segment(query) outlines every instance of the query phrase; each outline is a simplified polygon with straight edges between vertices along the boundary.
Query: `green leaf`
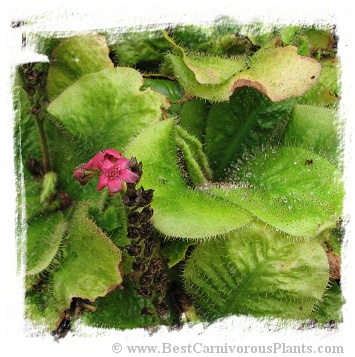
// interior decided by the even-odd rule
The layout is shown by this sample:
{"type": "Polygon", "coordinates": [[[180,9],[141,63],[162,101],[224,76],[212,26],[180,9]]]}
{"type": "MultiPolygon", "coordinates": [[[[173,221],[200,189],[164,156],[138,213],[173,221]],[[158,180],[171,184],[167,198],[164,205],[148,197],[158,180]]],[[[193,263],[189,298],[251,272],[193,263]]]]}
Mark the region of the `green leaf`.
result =
{"type": "Polygon", "coordinates": [[[47,91],[51,101],[81,77],[86,74],[98,72],[106,68],[113,68],[113,64],[109,57],[109,49],[107,45],[105,37],[101,35],[90,34],[83,36],[75,36],[64,39],[54,50],[50,59],[51,65],[48,75],[47,86],[47,91]]]}
{"type": "Polygon", "coordinates": [[[57,253],[58,250],[67,225],[61,212],[56,212],[46,215],[37,217],[28,223],[26,245],[26,275],[32,275],[37,274],[48,268],[57,253]]]}
{"type": "Polygon", "coordinates": [[[160,93],[168,99],[171,104],[168,110],[168,113],[173,113],[178,115],[181,110],[181,105],[177,103],[183,96],[183,91],[180,85],[177,81],[162,79],[144,78],[144,83],[141,89],[151,88],[156,92],[160,93]]]}
{"type": "Polygon", "coordinates": [[[177,135],[176,138],[178,146],[180,147],[183,153],[185,163],[188,171],[189,177],[193,185],[197,186],[203,184],[206,180],[211,178],[212,173],[210,168],[208,162],[207,158],[202,149],[202,145],[197,138],[191,135],[182,128],[180,126],[176,126],[176,131],[177,135]]]}
{"type": "Polygon", "coordinates": [[[205,139],[206,122],[209,106],[205,101],[197,98],[190,101],[185,102],[180,113],[179,118],[179,122],[180,126],[186,130],[192,135],[196,137],[200,142],[204,143],[205,139]]]}
{"type": "Polygon", "coordinates": [[[295,105],[292,111],[291,119],[284,134],[283,143],[290,146],[298,146],[313,151],[319,155],[323,156],[333,162],[337,162],[339,158],[340,142],[338,131],[338,119],[335,111],[327,108],[305,105],[295,105]]]}
{"type": "Polygon", "coordinates": [[[163,59],[164,54],[170,47],[168,43],[160,31],[151,31],[127,32],[120,34],[108,34],[107,36],[110,43],[110,47],[113,52],[117,56],[117,60],[120,66],[137,67],[147,69],[149,70],[145,72],[151,73],[151,71],[159,66],[163,59]]]}
{"type": "Polygon", "coordinates": [[[284,128],[290,117],[290,113],[292,109],[293,101],[291,100],[274,103],[264,95],[253,88],[244,87],[237,91],[230,99],[229,103],[217,103],[213,104],[209,113],[206,128],[205,147],[205,151],[213,170],[215,180],[219,180],[223,179],[227,170],[241,158],[251,154],[263,145],[267,147],[278,143],[281,133],[280,128],[284,128]]]}
{"type": "Polygon", "coordinates": [[[131,243],[127,235],[127,218],[125,208],[123,205],[121,195],[115,195],[109,197],[104,207],[99,207],[96,205],[90,205],[88,210],[89,218],[94,220],[94,221],[100,229],[102,229],[117,246],[125,246],[131,243]]]}
{"type": "Polygon", "coordinates": [[[144,78],[144,84],[143,84],[141,89],[152,88],[153,90],[162,94],[172,103],[179,101],[182,97],[183,96],[183,92],[181,87],[178,83],[177,81],[170,80],[164,79],[160,79],[144,78]]]}
{"type": "Polygon", "coordinates": [[[187,56],[184,57],[184,61],[187,66],[194,74],[197,82],[201,84],[219,84],[226,81],[236,73],[244,69],[247,65],[246,59],[226,59],[218,57],[204,56],[195,56],[191,57],[187,56]]]}
{"type": "Polygon", "coordinates": [[[161,254],[168,259],[168,263],[167,264],[169,268],[171,268],[180,262],[184,260],[185,260],[186,254],[188,250],[191,246],[193,246],[197,245],[197,242],[192,242],[188,240],[173,240],[166,242],[161,250],[161,254]]]}
{"type": "Polygon", "coordinates": [[[336,57],[331,59],[323,59],[320,61],[322,68],[317,84],[308,90],[303,96],[299,98],[299,103],[305,104],[333,106],[339,102],[339,96],[341,95],[340,82],[340,66],[339,61],[336,57]]]}
{"type": "Polygon", "coordinates": [[[305,319],[309,317],[315,305],[322,297],[328,282],[328,263],[326,255],[321,246],[317,242],[290,241],[274,229],[261,223],[254,223],[247,228],[235,231],[225,239],[205,242],[196,247],[188,259],[186,263],[183,275],[186,289],[193,299],[201,316],[209,321],[230,315],[250,315],[258,317],[276,317],[284,319],[305,319]]]}
{"type": "Polygon", "coordinates": [[[251,215],[233,204],[189,188],[182,177],[179,169],[176,148],[176,139],[173,119],[168,119],[151,126],[139,134],[128,146],[125,153],[127,157],[133,156],[143,162],[144,173],[140,182],[145,189],[154,188],[154,198],[152,205],[154,212],[152,222],[157,229],[167,236],[180,238],[201,239],[227,233],[232,230],[243,226],[251,220],[251,215]]]}
{"type": "Polygon", "coordinates": [[[124,290],[116,289],[103,297],[98,298],[95,305],[96,305],[97,310],[93,312],[85,313],[85,311],[81,321],[86,325],[92,326],[98,328],[131,329],[156,324],[158,319],[155,312],[152,317],[141,313],[142,309],[145,307],[149,308],[153,313],[154,309],[151,301],[140,296],[135,289],[134,284],[127,276],[123,282],[124,290]]]}
{"type": "Polygon", "coordinates": [[[334,227],[342,212],[344,189],[336,167],[325,159],[309,151],[299,148],[281,147],[276,150],[263,152],[240,167],[231,175],[231,181],[235,183],[209,187],[208,191],[226,199],[246,209],[263,221],[286,233],[300,237],[313,238],[327,228],[334,227]]]}
{"type": "Polygon", "coordinates": [[[87,150],[94,154],[106,147],[113,147],[119,150],[123,149],[132,137],[149,124],[158,121],[162,113],[161,106],[169,106],[165,98],[149,89],[139,91],[143,83],[143,79],[138,72],[130,68],[119,68],[106,69],[96,73],[83,76],[54,100],[48,107],[48,112],[60,121],[72,135],[90,139],[86,144],[87,150]]]}
{"type": "Polygon", "coordinates": [[[93,301],[100,296],[104,296],[109,292],[116,288],[122,281],[120,266],[122,262],[122,256],[121,252],[112,242],[87,216],[88,205],[82,204],[77,209],[70,225],[70,232],[65,245],[64,254],[64,258],[57,270],[50,279],[50,289],[56,309],[61,312],[70,306],[71,299],[76,297],[93,301]]]}
{"type": "Polygon", "coordinates": [[[317,320],[317,323],[324,324],[332,320],[338,323],[343,321],[342,311],[342,307],[345,302],[340,286],[334,281],[327,289],[320,303],[313,312],[311,316],[312,319],[317,320]]]}
{"type": "Polygon", "coordinates": [[[42,203],[46,201],[51,199],[56,193],[57,176],[56,173],[51,171],[46,173],[43,180],[43,186],[40,198],[40,202],[42,203]]]}
{"type": "MultiPolygon", "coordinates": [[[[237,73],[224,82],[221,77],[220,82],[216,81],[212,87],[210,83],[204,84],[199,83],[194,72],[189,67],[186,62],[184,53],[183,57],[176,55],[168,54],[167,58],[170,62],[176,77],[187,93],[212,101],[227,101],[237,88],[245,86],[250,86],[255,88],[267,96],[273,101],[280,101],[288,98],[300,96],[316,83],[321,70],[321,66],[316,60],[298,55],[296,47],[292,46],[265,49],[253,56],[249,64],[250,68],[237,73]]],[[[216,64],[211,57],[210,61],[216,64]]],[[[178,48],[183,51],[181,47],[178,48]]]]}

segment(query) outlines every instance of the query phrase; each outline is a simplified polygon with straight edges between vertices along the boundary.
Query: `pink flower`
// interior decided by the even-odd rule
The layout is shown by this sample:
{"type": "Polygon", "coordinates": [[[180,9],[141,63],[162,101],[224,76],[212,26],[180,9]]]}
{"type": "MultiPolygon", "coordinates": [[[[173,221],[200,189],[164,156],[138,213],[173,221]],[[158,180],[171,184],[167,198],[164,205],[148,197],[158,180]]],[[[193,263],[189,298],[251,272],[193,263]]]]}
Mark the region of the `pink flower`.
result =
{"type": "Polygon", "coordinates": [[[85,164],[83,164],[75,168],[73,176],[82,186],[86,185],[88,181],[95,177],[100,176],[97,188],[97,190],[101,190],[107,185],[111,195],[112,195],[122,190],[122,182],[131,183],[137,183],[140,179],[142,172],[141,162],[139,165],[134,157],[132,160],[123,157],[121,153],[113,149],[109,148],[101,151],[97,154],[85,164]]]}
{"type": "Polygon", "coordinates": [[[103,173],[100,178],[98,183],[97,190],[102,190],[107,184],[110,194],[112,195],[122,190],[122,182],[133,183],[137,183],[141,177],[129,169],[130,164],[132,160],[122,157],[113,162],[108,159],[104,160],[100,168],[103,173]]]}
{"type": "Polygon", "coordinates": [[[109,148],[110,149],[103,150],[101,151],[92,158],[85,166],[87,169],[94,168],[101,168],[105,160],[109,160],[113,162],[115,162],[120,158],[122,158],[122,154],[119,152],[113,149],[109,148]]]}

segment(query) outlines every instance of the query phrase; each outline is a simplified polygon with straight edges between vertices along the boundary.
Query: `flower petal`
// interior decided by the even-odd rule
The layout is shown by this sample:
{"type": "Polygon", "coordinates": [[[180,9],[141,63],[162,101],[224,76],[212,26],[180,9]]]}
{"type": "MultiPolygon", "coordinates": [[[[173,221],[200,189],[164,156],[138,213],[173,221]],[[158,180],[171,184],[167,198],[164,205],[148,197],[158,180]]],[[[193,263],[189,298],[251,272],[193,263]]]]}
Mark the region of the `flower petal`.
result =
{"type": "Polygon", "coordinates": [[[109,160],[116,159],[113,161],[115,161],[123,156],[122,155],[122,154],[114,149],[110,148],[106,149],[104,151],[106,154],[106,158],[108,158],[109,160]],[[113,157],[110,157],[111,156],[113,157]]]}
{"type": "Polygon", "coordinates": [[[106,173],[108,170],[109,169],[113,166],[115,165],[110,161],[111,160],[105,159],[100,169],[101,169],[102,172],[106,173]]]}
{"type": "Polygon", "coordinates": [[[108,181],[108,188],[111,195],[112,195],[122,190],[122,181],[118,178],[114,178],[108,181]]]}
{"type": "Polygon", "coordinates": [[[118,159],[115,164],[115,165],[118,169],[119,170],[125,169],[128,168],[131,163],[131,160],[130,160],[126,158],[122,157],[123,158],[118,159]]]}
{"type": "Polygon", "coordinates": [[[108,183],[109,181],[108,177],[104,174],[103,173],[100,177],[97,188],[98,191],[102,190],[108,183]]]}
{"type": "Polygon", "coordinates": [[[101,151],[97,154],[91,159],[89,161],[86,165],[86,169],[87,167],[89,169],[93,167],[96,168],[101,168],[102,165],[105,158],[104,153],[104,151],[101,151]]]}
{"type": "Polygon", "coordinates": [[[134,183],[138,182],[139,178],[139,176],[135,173],[132,171],[128,169],[122,169],[119,174],[119,178],[123,181],[127,182],[128,183],[134,183]]]}

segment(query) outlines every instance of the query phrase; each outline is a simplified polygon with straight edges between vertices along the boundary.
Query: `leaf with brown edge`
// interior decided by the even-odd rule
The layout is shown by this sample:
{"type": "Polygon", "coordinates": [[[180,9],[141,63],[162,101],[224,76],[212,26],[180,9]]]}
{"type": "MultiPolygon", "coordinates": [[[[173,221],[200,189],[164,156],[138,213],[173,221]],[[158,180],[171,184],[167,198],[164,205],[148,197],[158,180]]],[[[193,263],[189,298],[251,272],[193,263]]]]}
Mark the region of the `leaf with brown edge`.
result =
{"type": "Polygon", "coordinates": [[[292,97],[300,96],[316,83],[321,71],[321,66],[316,60],[306,57],[297,55],[297,47],[291,46],[287,46],[272,49],[264,52],[258,57],[258,61],[248,70],[243,72],[236,76],[236,80],[233,85],[233,90],[246,85],[254,87],[270,98],[274,102],[280,101],[292,97]]]}
{"type": "Polygon", "coordinates": [[[121,272],[122,254],[115,244],[97,227],[95,223],[88,218],[88,205],[82,204],[77,208],[70,226],[70,232],[65,244],[64,253],[64,258],[57,270],[50,279],[50,291],[52,296],[54,308],[58,311],[61,312],[68,308],[73,298],[80,298],[94,301],[98,297],[104,296],[111,291],[118,287],[122,282],[123,277],[121,272]]]}
{"type": "Polygon", "coordinates": [[[200,56],[186,55],[183,48],[177,45],[171,39],[171,43],[177,54],[168,54],[167,59],[171,66],[176,77],[186,92],[201,98],[213,101],[228,101],[230,96],[239,88],[245,86],[253,87],[269,97],[274,103],[288,98],[301,96],[316,83],[321,71],[321,65],[314,59],[297,55],[297,47],[292,46],[263,48],[247,61],[243,58],[227,59],[210,56],[200,56]],[[249,67],[245,69],[247,62],[249,67]]]}
{"type": "Polygon", "coordinates": [[[48,74],[47,89],[49,97],[51,101],[82,76],[90,73],[94,73],[106,68],[113,68],[114,66],[109,56],[109,49],[105,37],[101,35],[89,34],[84,36],[75,36],[64,39],[54,50],[50,59],[51,63],[50,69],[48,74]]]}

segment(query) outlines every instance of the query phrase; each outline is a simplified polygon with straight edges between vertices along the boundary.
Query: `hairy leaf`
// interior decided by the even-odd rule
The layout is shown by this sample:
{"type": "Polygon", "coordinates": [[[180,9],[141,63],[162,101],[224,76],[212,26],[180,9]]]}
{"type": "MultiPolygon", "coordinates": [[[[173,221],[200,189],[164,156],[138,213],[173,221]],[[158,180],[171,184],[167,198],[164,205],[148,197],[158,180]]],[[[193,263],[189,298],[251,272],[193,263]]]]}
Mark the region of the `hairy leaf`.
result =
{"type": "Polygon", "coordinates": [[[166,242],[161,250],[161,254],[168,259],[168,267],[171,268],[180,262],[184,260],[185,260],[186,254],[189,247],[197,245],[197,242],[192,242],[188,240],[173,240],[166,242]]]}
{"type": "Polygon", "coordinates": [[[228,238],[221,240],[214,240],[202,243],[195,249],[187,260],[183,275],[186,289],[193,298],[199,312],[204,319],[210,320],[231,315],[250,315],[258,317],[265,317],[270,316],[285,319],[305,319],[309,317],[316,303],[320,301],[328,282],[328,262],[324,251],[318,243],[301,241],[295,242],[288,240],[276,230],[261,223],[255,223],[244,229],[238,230],[230,234],[228,238]]]}
{"type": "Polygon", "coordinates": [[[307,105],[295,105],[292,111],[291,119],[284,134],[283,143],[290,146],[298,146],[310,150],[335,162],[337,162],[339,157],[340,141],[338,130],[338,119],[335,111],[331,109],[307,105]]]}
{"type": "Polygon", "coordinates": [[[37,217],[30,221],[27,229],[26,252],[26,274],[31,275],[40,273],[48,267],[54,258],[58,250],[67,225],[61,212],[53,213],[37,217]]]}
{"type": "Polygon", "coordinates": [[[263,152],[246,164],[237,168],[232,179],[236,184],[214,185],[207,190],[246,209],[263,221],[291,235],[302,237],[313,238],[323,230],[334,226],[342,213],[343,187],[341,180],[335,166],[323,158],[309,151],[299,148],[281,147],[276,150],[263,152]]]}
{"type": "Polygon", "coordinates": [[[186,130],[192,135],[196,137],[201,143],[204,143],[205,139],[206,124],[207,116],[209,108],[209,104],[204,101],[197,98],[190,101],[185,102],[180,113],[179,118],[179,122],[180,126],[186,130]]]}
{"type": "Polygon", "coordinates": [[[109,57],[109,49],[107,45],[105,37],[101,35],[90,34],[83,36],[75,36],[64,39],[54,50],[50,59],[51,65],[48,75],[47,86],[47,91],[51,101],[82,76],[90,73],[94,73],[106,68],[113,68],[113,64],[109,57]]]}
{"type": "Polygon", "coordinates": [[[338,323],[343,321],[342,311],[341,310],[345,300],[342,294],[340,286],[336,282],[332,282],[327,289],[319,305],[312,314],[311,318],[315,320],[319,323],[324,324],[330,321],[333,321],[338,323]]]}
{"type": "Polygon", "coordinates": [[[157,229],[167,236],[196,239],[201,239],[227,233],[232,230],[243,226],[251,220],[251,215],[233,204],[192,189],[187,186],[179,170],[177,157],[175,133],[173,120],[168,119],[151,126],[145,130],[132,141],[126,150],[126,156],[134,156],[144,163],[144,173],[140,182],[143,187],[154,189],[154,198],[152,205],[154,212],[152,222],[157,229]]]}
{"type": "Polygon", "coordinates": [[[72,135],[90,138],[86,145],[94,155],[104,147],[113,147],[121,151],[127,145],[128,141],[148,124],[158,121],[162,113],[161,106],[168,106],[165,98],[149,89],[139,91],[144,80],[138,72],[130,68],[117,67],[113,69],[105,69],[99,72],[83,76],[54,100],[48,107],[48,111],[66,127],[72,135]]]}
{"type": "Polygon", "coordinates": [[[96,304],[97,310],[93,312],[84,313],[82,320],[85,325],[101,328],[130,329],[137,328],[158,323],[151,300],[141,297],[134,288],[134,284],[127,276],[123,282],[124,290],[116,289],[105,296],[98,298],[96,304]],[[144,307],[149,308],[152,312],[152,316],[140,313],[144,307]]]}
{"type": "Polygon", "coordinates": [[[54,300],[54,303],[58,311],[62,311],[70,306],[72,298],[77,297],[93,301],[100,296],[104,296],[118,286],[122,281],[122,277],[120,269],[120,265],[122,261],[122,256],[121,252],[112,242],[87,216],[87,205],[82,204],[76,211],[70,225],[70,232],[65,247],[65,257],[58,269],[53,275],[50,281],[50,290],[54,300]]]}
{"type": "Polygon", "coordinates": [[[332,106],[336,105],[339,101],[341,93],[340,84],[340,68],[339,59],[335,58],[328,59],[323,59],[320,61],[322,68],[321,73],[318,80],[316,85],[309,89],[303,96],[299,98],[299,103],[306,104],[332,106]]]}
{"type": "Polygon", "coordinates": [[[293,101],[291,100],[274,103],[265,96],[253,88],[244,87],[237,91],[230,99],[229,103],[217,103],[213,104],[209,113],[206,127],[205,150],[213,170],[215,180],[219,180],[223,179],[227,170],[240,159],[252,153],[263,145],[268,146],[277,144],[281,136],[283,127],[287,124],[292,109],[293,101]]]}
{"type": "Polygon", "coordinates": [[[203,62],[212,62],[204,70],[204,76],[196,76],[196,66],[192,66],[182,48],[175,45],[182,54],[178,55],[168,54],[167,58],[170,62],[174,72],[180,83],[187,92],[196,96],[213,101],[227,101],[237,88],[245,86],[250,86],[255,88],[267,96],[273,101],[279,101],[293,97],[300,96],[316,83],[321,70],[321,66],[316,60],[298,55],[296,47],[292,46],[265,49],[253,56],[248,69],[242,70],[243,66],[237,67],[239,68],[234,75],[228,78],[226,73],[231,74],[231,70],[222,75],[218,75],[209,73],[210,68],[218,67],[220,59],[216,60],[211,57],[203,62]]]}

